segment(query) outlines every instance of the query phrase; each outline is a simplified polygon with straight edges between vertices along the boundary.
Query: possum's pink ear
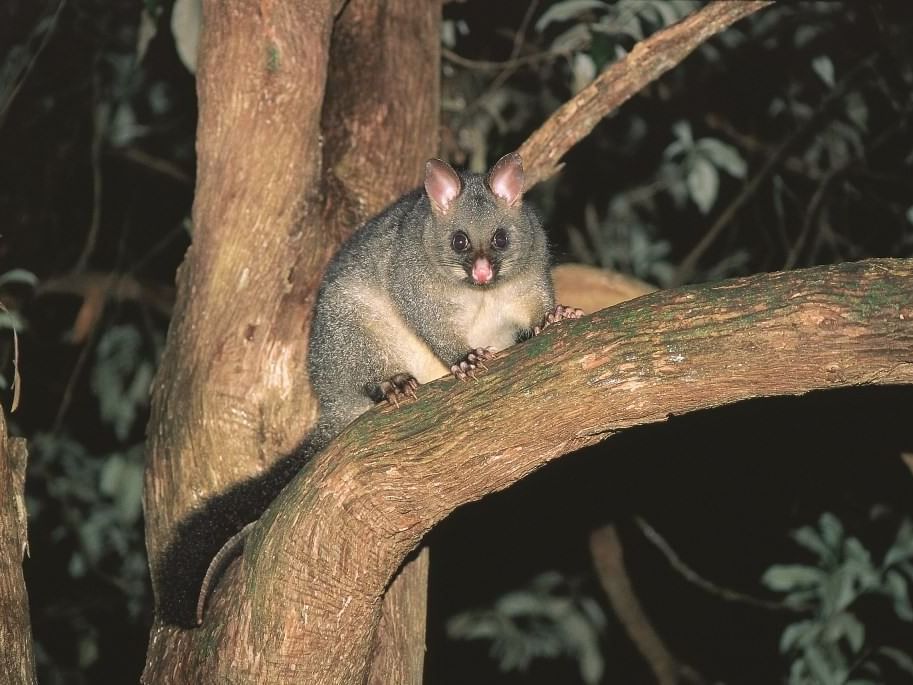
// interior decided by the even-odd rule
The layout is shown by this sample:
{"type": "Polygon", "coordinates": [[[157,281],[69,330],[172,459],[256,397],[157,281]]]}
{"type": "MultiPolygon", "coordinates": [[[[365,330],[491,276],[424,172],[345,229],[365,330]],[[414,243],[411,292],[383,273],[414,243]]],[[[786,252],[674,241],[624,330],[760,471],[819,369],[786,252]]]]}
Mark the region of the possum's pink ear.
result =
{"type": "Polygon", "coordinates": [[[521,157],[518,153],[513,152],[504,156],[493,166],[488,175],[487,182],[490,189],[495,195],[506,202],[509,206],[513,206],[519,202],[522,197],[524,182],[524,176],[521,157]]]}
{"type": "Polygon", "coordinates": [[[462,189],[462,184],[460,178],[450,165],[438,159],[430,159],[426,164],[426,169],[424,185],[427,194],[431,202],[432,210],[436,213],[446,213],[451,203],[460,193],[462,189]]]}

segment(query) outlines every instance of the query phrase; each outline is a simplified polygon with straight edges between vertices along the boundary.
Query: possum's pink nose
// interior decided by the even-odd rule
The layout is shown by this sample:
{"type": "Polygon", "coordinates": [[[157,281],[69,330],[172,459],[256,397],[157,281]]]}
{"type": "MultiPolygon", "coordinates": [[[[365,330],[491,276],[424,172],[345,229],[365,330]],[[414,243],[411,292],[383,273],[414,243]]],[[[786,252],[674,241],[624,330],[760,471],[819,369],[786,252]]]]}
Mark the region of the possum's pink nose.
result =
{"type": "Polygon", "coordinates": [[[472,272],[472,277],[475,283],[480,284],[488,284],[493,278],[493,271],[490,261],[485,257],[479,257],[474,261],[472,272]]]}

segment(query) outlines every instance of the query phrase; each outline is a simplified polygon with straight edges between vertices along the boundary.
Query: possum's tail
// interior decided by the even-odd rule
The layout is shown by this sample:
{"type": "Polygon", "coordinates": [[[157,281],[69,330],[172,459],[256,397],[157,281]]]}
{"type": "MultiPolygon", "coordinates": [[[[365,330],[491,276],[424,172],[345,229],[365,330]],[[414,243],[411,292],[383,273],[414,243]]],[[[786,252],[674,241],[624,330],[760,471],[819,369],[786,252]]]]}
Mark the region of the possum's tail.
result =
{"type": "Polygon", "coordinates": [[[242,552],[251,527],[283,489],[312,457],[329,443],[332,437],[326,428],[318,425],[293,452],[282,457],[265,473],[232,486],[229,490],[213,497],[180,524],[155,569],[158,582],[156,601],[156,616],[165,623],[190,628],[201,624],[209,595],[230,562],[242,552]]]}

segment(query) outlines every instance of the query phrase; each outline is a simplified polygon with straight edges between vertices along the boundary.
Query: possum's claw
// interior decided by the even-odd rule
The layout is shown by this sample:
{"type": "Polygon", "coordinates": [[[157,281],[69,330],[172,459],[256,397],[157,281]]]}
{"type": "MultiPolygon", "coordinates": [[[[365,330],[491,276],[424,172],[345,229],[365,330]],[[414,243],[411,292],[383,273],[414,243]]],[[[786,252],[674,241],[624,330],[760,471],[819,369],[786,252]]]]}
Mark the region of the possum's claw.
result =
{"type": "Polygon", "coordinates": [[[400,399],[403,399],[408,396],[417,399],[416,393],[419,383],[412,375],[405,373],[398,373],[387,380],[382,382],[378,385],[380,393],[387,402],[398,408],[400,399]]]}
{"type": "Polygon", "coordinates": [[[472,348],[465,356],[465,357],[450,367],[450,371],[454,376],[460,380],[464,380],[468,377],[476,378],[473,372],[477,369],[488,370],[487,366],[485,366],[484,361],[490,359],[494,356],[494,352],[489,348],[472,348]]]}
{"type": "Polygon", "coordinates": [[[559,304],[545,316],[541,324],[533,328],[533,335],[538,335],[549,326],[562,320],[569,319],[577,319],[583,316],[584,312],[578,308],[564,306],[559,304]]]}

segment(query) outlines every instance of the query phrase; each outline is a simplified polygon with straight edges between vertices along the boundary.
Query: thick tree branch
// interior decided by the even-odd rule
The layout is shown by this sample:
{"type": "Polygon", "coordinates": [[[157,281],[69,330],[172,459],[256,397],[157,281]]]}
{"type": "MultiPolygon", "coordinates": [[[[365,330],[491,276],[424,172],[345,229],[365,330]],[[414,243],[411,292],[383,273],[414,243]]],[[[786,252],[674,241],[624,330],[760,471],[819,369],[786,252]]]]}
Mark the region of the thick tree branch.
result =
{"type": "Polygon", "coordinates": [[[177,276],[177,298],[162,360],[152,391],[144,498],[147,547],[157,601],[161,596],[165,572],[159,565],[175,523],[184,519],[211,492],[221,492],[296,443],[314,410],[307,385],[295,379],[306,366],[306,336],[316,281],[334,246],[310,239],[320,225],[321,153],[319,124],[332,25],[337,7],[333,0],[298,4],[239,0],[230,4],[204,1],[198,77],[199,121],[197,146],[198,178],[193,210],[193,241],[177,276]]]}
{"type": "Polygon", "coordinates": [[[0,681],[21,684],[36,683],[36,679],[28,601],[22,566],[22,561],[28,548],[24,488],[27,453],[24,439],[8,438],[5,419],[0,409],[0,681]]]}
{"type": "Polygon", "coordinates": [[[913,260],[871,260],[865,262],[771,274],[651,294],[560,326],[503,354],[477,382],[443,380],[422,388],[417,402],[399,409],[375,409],[354,423],[289,486],[255,528],[241,563],[232,567],[217,591],[206,626],[180,637],[208,646],[183,665],[182,678],[267,682],[361,683],[384,590],[406,555],[434,525],[459,506],[505,488],[563,454],[600,442],[617,432],[675,415],[758,397],[801,394],[820,389],[868,385],[913,383],[913,260]],[[270,596],[282,596],[281,607],[264,601],[270,596]],[[251,653],[265,656],[252,662],[244,658],[251,653]],[[209,657],[215,647],[221,656],[217,661],[209,657]]]}
{"type": "MultiPolygon", "coordinates": [[[[250,477],[290,450],[307,432],[314,410],[307,379],[306,353],[310,315],[323,267],[340,242],[366,218],[418,183],[423,161],[437,152],[440,4],[432,1],[419,6],[408,0],[326,0],[304,3],[234,0],[227,4],[206,0],[198,77],[200,112],[198,144],[199,180],[195,198],[193,243],[178,276],[177,300],[164,356],[153,390],[153,409],[149,430],[145,499],[147,541],[157,602],[167,595],[177,573],[190,578],[202,571],[181,555],[165,555],[177,525],[211,497],[250,477]]],[[[145,682],[170,682],[174,663],[186,663],[191,642],[178,632],[154,626],[145,682]]],[[[408,635],[410,669],[420,675],[423,647],[406,628],[394,625],[387,635],[408,635]]],[[[224,540],[211,533],[194,541],[204,552],[213,555],[224,540]]],[[[404,611],[392,610],[390,617],[417,615],[415,598],[404,597],[404,611]]],[[[377,647],[385,656],[393,653],[388,643],[377,647]]]]}
{"type": "Polygon", "coordinates": [[[738,20],[772,3],[772,0],[717,0],[679,22],[636,44],[629,54],[606,69],[593,82],[560,108],[535,132],[528,138],[519,151],[524,160],[527,188],[549,178],[561,169],[560,160],[568,150],[585,137],[607,115],[649,84],[680,63],[697,47],[738,20]]]}

